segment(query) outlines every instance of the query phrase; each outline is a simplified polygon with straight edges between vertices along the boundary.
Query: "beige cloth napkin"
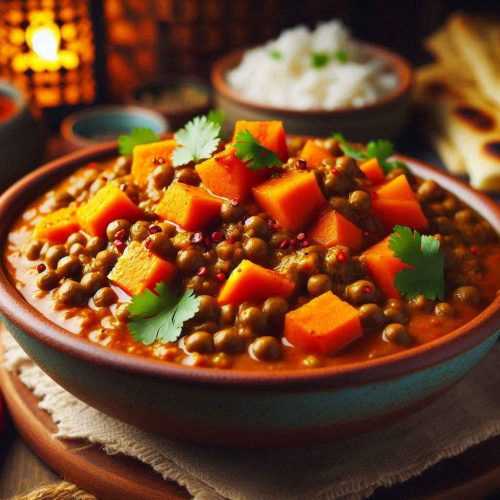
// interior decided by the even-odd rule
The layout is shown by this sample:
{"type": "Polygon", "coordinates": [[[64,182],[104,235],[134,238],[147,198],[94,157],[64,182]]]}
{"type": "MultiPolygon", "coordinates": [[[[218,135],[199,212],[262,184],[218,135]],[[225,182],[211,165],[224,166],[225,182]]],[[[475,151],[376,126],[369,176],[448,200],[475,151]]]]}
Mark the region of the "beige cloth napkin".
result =
{"type": "Polygon", "coordinates": [[[500,345],[496,345],[488,356],[455,388],[426,409],[396,425],[359,437],[315,447],[265,451],[225,449],[175,442],[120,422],[91,408],[66,392],[33,364],[9,334],[3,336],[6,368],[18,373],[20,379],[40,400],[40,407],[49,412],[57,426],[57,437],[85,439],[100,444],[108,454],[122,453],[136,458],[149,465],[159,474],[184,486],[198,500],[232,499],[237,500],[264,499],[268,500],[301,499],[359,499],[368,496],[378,487],[392,485],[420,474],[427,468],[443,459],[457,455],[476,444],[500,434],[500,345]]]}

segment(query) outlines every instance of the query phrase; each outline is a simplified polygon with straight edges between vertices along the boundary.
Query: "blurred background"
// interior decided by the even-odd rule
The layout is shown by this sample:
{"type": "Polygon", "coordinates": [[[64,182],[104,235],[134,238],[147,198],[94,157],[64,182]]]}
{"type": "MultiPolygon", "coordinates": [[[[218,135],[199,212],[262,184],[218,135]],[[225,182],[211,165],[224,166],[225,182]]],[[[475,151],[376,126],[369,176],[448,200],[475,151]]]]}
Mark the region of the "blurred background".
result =
{"type": "MultiPolygon", "coordinates": [[[[422,40],[444,22],[451,12],[458,10],[496,14],[500,13],[500,2],[433,0],[408,1],[354,0],[96,0],[11,0],[0,2],[0,79],[13,85],[27,97],[29,111],[36,123],[28,117],[23,124],[24,137],[32,137],[28,145],[24,139],[26,163],[40,162],[45,141],[39,131],[42,117],[45,132],[56,134],[64,117],[77,110],[98,104],[136,104],[158,111],[168,119],[172,128],[179,127],[190,117],[210,107],[209,71],[214,61],[229,50],[259,43],[275,37],[285,28],[304,23],[312,27],[319,21],[340,18],[349,27],[356,38],[380,44],[393,49],[409,59],[414,66],[429,59],[422,45],[422,40]],[[164,83],[173,79],[176,86],[166,88],[164,83]]],[[[13,155],[7,151],[14,138],[1,132],[1,114],[8,115],[9,107],[7,103],[0,111],[0,146],[4,151],[0,166],[13,155]]],[[[75,138],[71,147],[82,145],[75,138]]],[[[17,168],[24,168],[22,161],[17,168]]]]}

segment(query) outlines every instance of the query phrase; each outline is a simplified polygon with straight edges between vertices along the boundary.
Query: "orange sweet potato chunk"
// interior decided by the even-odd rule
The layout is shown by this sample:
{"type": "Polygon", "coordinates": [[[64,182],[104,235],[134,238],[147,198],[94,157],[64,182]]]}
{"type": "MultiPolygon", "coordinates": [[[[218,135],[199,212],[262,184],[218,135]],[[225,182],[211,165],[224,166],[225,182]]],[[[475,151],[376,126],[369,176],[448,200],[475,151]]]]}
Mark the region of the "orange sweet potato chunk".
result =
{"type": "Polygon", "coordinates": [[[116,285],[132,296],[142,293],[146,289],[154,290],[157,283],[169,280],[173,277],[176,271],[175,265],[168,261],[162,259],[152,253],[142,244],[136,241],[132,241],[127,247],[108,276],[109,279],[116,285]]]}
{"type": "Polygon", "coordinates": [[[288,312],[285,317],[284,328],[284,335],[291,344],[305,352],[329,355],[344,348],[352,342],[362,336],[362,329],[358,311],[352,306],[329,291],[313,299],[297,309],[288,312]]]}
{"type": "Polygon", "coordinates": [[[283,275],[273,270],[262,267],[248,260],[242,260],[240,264],[234,269],[218,295],[218,301],[221,305],[232,304],[239,304],[249,300],[256,300],[266,298],[272,296],[278,296],[287,295],[293,292],[295,285],[283,275]]]}
{"type": "Polygon", "coordinates": [[[318,185],[314,172],[292,171],[278,177],[270,179],[252,189],[258,205],[279,223],[285,229],[297,231],[306,226],[320,209],[326,205],[326,201],[318,185]]]}
{"type": "Polygon", "coordinates": [[[288,159],[288,151],[286,141],[286,135],[282,121],[245,121],[236,121],[233,140],[239,132],[247,130],[266,148],[277,153],[278,157],[284,162],[288,159]]]}
{"type": "Polygon", "coordinates": [[[401,298],[400,294],[394,284],[396,273],[402,270],[406,267],[412,267],[407,264],[403,263],[399,258],[395,257],[388,245],[389,237],[386,237],[385,239],[372,246],[362,254],[362,259],[366,266],[368,272],[372,277],[378,287],[387,298],[401,298]]]}
{"type": "Polygon", "coordinates": [[[362,232],[358,227],[338,212],[334,210],[327,210],[319,219],[308,232],[309,237],[318,243],[327,247],[331,247],[337,245],[344,245],[354,250],[358,250],[362,244],[362,232]]]}
{"type": "Polygon", "coordinates": [[[303,148],[299,156],[305,160],[306,160],[308,168],[315,168],[322,165],[323,161],[326,161],[333,165],[335,162],[335,158],[328,149],[322,147],[317,145],[313,140],[309,139],[306,143],[303,148]]]}
{"type": "Polygon", "coordinates": [[[391,231],[395,225],[404,225],[416,230],[425,229],[428,225],[428,221],[424,214],[418,201],[405,175],[401,175],[376,189],[373,196],[371,211],[372,215],[380,219],[387,231],[391,231]]]}
{"type": "Polygon", "coordinates": [[[237,157],[234,147],[228,146],[225,150],[217,154],[213,157],[195,166],[195,168],[205,187],[215,194],[228,199],[243,200],[249,196],[253,187],[267,179],[271,173],[271,169],[265,169],[258,171],[254,171],[249,168],[237,157]]]}
{"type": "Polygon", "coordinates": [[[364,173],[368,180],[370,180],[374,185],[382,183],[385,179],[385,175],[377,159],[372,157],[371,159],[364,161],[360,166],[361,171],[364,173]]]}
{"type": "Polygon", "coordinates": [[[167,164],[171,165],[171,155],[177,145],[173,139],[163,141],[135,146],[133,150],[133,158],[131,170],[131,174],[138,185],[142,187],[146,185],[148,176],[154,169],[156,167],[155,160],[160,158],[167,164]]]}
{"type": "Polygon", "coordinates": [[[201,188],[178,182],[175,182],[169,186],[156,208],[156,213],[160,218],[174,222],[186,230],[191,231],[202,230],[218,216],[222,202],[222,199],[216,197],[201,188]]]}
{"type": "Polygon", "coordinates": [[[35,239],[46,240],[56,243],[64,243],[69,235],[79,230],[80,226],[77,219],[76,207],[64,207],[44,216],[38,222],[35,227],[33,235],[35,239]]]}
{"type": "Polygon", "coordinates": [[[77,218],[82,229],[93,236],[104,236],[106,232],[106,228],[109,223],[118,219],[126,219],[133,222],[139,219],[143,216],[142,210],[130,200],[130,198],[123,192],[119,188],[116,183],[109,183],[103,187],[91,198],[84,204],[79,207],[77,211],[77,218]]]}

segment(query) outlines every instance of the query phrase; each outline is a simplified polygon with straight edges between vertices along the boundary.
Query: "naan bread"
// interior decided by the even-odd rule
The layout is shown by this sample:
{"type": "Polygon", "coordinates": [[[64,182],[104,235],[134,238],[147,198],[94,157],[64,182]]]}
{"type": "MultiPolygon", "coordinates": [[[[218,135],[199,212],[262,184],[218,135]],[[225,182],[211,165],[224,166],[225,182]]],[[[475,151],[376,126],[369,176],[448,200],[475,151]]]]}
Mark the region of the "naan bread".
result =
{"type": "Polygon", "coordinates": [[[475,87],[465,80],[461,80],[459,75],[453,74],[444,66],[434,65],[420,69],[417,73],[416,101],[429,119],[433,141],[439,150],[445,150],[446,162],[452,162],[454,157],[462,160],[455,164],[450,170],[458,172],[461,166],[465,165],[472,186],[479,189],[490,190],[500,190],[500,114],[496,109],[475,87]]]}

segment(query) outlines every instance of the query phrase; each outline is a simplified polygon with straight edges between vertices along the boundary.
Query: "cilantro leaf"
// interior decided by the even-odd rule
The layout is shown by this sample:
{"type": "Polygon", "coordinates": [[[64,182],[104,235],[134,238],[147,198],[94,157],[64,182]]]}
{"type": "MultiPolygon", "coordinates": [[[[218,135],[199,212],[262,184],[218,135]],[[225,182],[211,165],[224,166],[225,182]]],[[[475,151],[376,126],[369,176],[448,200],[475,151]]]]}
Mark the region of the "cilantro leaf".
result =
{"type": "Polygon", "coordinates": [[[165,283],[158,283],[155,288],[155,293],[147,289],[141,294],[133,297],[129,310],[130,315],[128,326],[134,340],[149,345],[157,341],[164,343],[177,340],[181,333],[184,322],[192,318],[198,312],[200,299],[194,295],[193,290],[188,289],[179,298],[170,291],[165,283]]]}
{"type": "Polygon", "coordinates": [[[119,151],[120,155],[127,156],[131,156],[133,152],[133,148],[137,145],[146,144],[161,141],[160,137],[153,131],[147,128],[132,128],[130,135],[120,135],[118,140],[119,144],[119,151]]]}
{"type": "Polygon", "coordinates": [[[344,154],[358,161],[363,161],[372,158],[376,158],[384,172],[386,174],[397,168],[408,170],[408,166],[403,162],[399,160],[388,160],[395,152],[393,143],[387,140],[381,139],[369,142],[366,147],[366,151],[363,151],[350,145],[340,133],[336,133],[331,136],[337,139],[344,154]]]}
{"type": "Polygon", "coordinates": [[[208,121],[218,126],[222,129],[223,126],[225,121],[226,116],[224,111],[220,109],[213,109],[208,112],[207,117],[208,121]]]}
{"type": "Polygon", "coordinates": [[[312,52],[310,55],[311,61],[310,59],[310,64],[312,68],[318,69],[322,68],[327,65],[330,60],[330,55],[326,52],[312,52]]]}
{"type": "Polygon", "coordinates": [[[409,300],[421,294],[430,299],[444,300],[444,255],[440,248],[440,241],[432,236],[426,235],[422,236],[417,232],[405,226],[394,226],[394,232],[390,237],[388,246],[401,261],[411,266],[396,273],[394,284],[403,296],[409,300]]]}
{"type": "Polygon", "coordinates": [[[255,171],[265,168],[278,167],[283,164],[276,153],[266,148],[247,130],[243,130],[236,135],[235,142],[236,156],[241,160],[245,162],[247,167],[255,171]]]}
{"type": "Polygon", "coordinates": [[[283,56],[282,52],[279,52],[281,51],[274,49],[272,49],[268,51],[269,58],[270,57],[276,60],[281,60],[283,56]]]}
{"type": "Polygon", "coordinates": [[[333,57],[334,59],[340,63],[344,64],[348,62],[348,58],[347,53],[344,49],[338,49],[334,52],[333,57]]]}
{"type": "Polygon", "coordinates": [[[336,133],[331,136],[338,140],[340,144],[340,148],[341,148],[344,154],[358,161],[362,161],[366,160],[370,158],[367,153],[351,146],[349,144],[346,140],[343,135],[339,133],[336,133]]]}
{"type": "Polygon", "coordinates": [[[199,116],[194,118],[185,125],[185,127],[176,132],[174,136],[175,140],[180,146],[175,149],[172,155],[173,164],[175,167],[185,165],[193,161],[197,162],[203,159],[209,158],[216,149],[219,143],[219,135],[221,131],[221,126],[208,118],[207,116],[199,116]]]}

